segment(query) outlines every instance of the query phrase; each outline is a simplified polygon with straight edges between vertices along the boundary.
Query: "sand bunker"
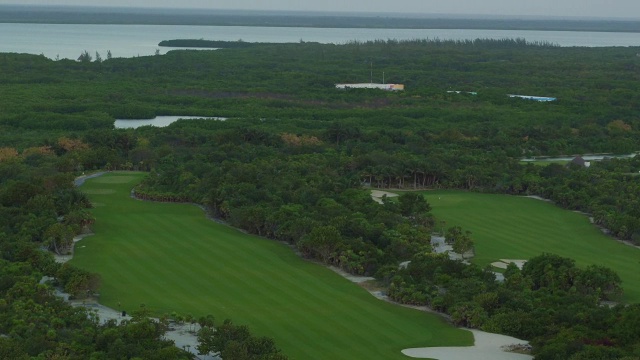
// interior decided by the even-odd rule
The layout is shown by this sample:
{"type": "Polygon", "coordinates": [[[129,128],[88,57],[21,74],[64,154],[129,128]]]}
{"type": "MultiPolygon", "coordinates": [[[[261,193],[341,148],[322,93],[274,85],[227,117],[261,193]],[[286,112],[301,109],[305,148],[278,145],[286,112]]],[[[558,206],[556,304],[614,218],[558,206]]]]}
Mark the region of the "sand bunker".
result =
{"type": "Polygon", "coordinates": [[[381,204],[383,203],[382,198],[385,194],[388,197],[396,197],[400,195],[393,193],[385,191],[377,190],[372,190],[371,192],[371,196],[373,200],[381,204]]]}
{"type": "Polygon", "coordinates": [[[416,348],[401,350],[404,355],[414,358],[426,358],[442,360],[466,360],[470,359],[479,360],[518,360],[533,359],[532,355],[528,355],[504,351],[503,347],[507,347],[511,345],[518,344],[526,345],[528,342],[512,337],[475,330],[469,330],[473,333],[475,340],[475,345],[467,347],[440,347],[416,348]]]}
{"type": "Polygon", "coordinates": [[[501,260],[497,262],[493,262],[491,265],[494,267],[502,269],[506,269],[509,264],[511,263],[515,264],[518,268],[522,270],[523,267],[527,260],[523,260],[503,259],[499,259],[501,260]]]}

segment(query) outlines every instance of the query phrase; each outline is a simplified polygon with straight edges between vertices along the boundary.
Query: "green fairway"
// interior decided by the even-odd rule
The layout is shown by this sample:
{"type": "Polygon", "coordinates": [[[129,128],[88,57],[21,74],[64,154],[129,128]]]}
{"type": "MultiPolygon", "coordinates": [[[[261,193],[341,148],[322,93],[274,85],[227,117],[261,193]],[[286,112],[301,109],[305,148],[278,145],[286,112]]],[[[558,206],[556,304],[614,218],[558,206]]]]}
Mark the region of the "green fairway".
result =
{"type": "Polygon", "coordinates": [[[130,190],[146,174],[126,172],[109,174],[88,181],[81,187],[97,205],[93,211],[97,221],[94,227],[95,236],[84,239],[76,249],[73,264],[101,274],[103,282],[100,292],[100,302],[120,310],[133,311],[143,303],[157,315],[174,311],[197,316],[213,314],[218,322],[228,317],[236,323],[249,325],[256,334],[273,337],[280,348],[293,359],[407,359],[400,352],[404,347],[469,345],[473,342],[471,333],[453,327],[437,316],[387,303],[376,299],[366,291],[324,267],[302,260],[286,245],[246,234],[206,219],[202,210],[193,205],[156,203],[134,200],[129,196],[130,190]]]}
{"type": "Polygon", "coordinates": [[[473,261],[482,266],[501,259],[527,259],[545,252],[553,253],[575,259],[578,265],[598,264],[608,267],[616,271],[622,279],[625,292],[624,300],[632,302],[640,302],[640,250],[625,245],[605,235],[595,226],[591,224],[586,216],[559,208],[548,202],[523,197],[448,191],[423,192],[432,206],[434,215],[439,219],[446,221],[446,227],[458,225],[471,232],[475,241],[476,255],[473,261]]]}

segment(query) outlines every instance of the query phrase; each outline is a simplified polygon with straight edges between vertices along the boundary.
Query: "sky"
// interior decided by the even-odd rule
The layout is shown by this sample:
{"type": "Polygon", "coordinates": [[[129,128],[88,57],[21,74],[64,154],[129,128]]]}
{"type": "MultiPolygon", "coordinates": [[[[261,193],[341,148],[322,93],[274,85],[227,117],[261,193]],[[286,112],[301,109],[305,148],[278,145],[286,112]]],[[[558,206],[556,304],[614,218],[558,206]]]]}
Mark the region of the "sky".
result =
{"type": "Polygon", "coordinates": [[[252,10],[328,11],[343,12],[362,12],[444,14],[512,15],[576,17],[640,18],[640,0],[391,0],[236,0],[71,0],[0,0],[0,4],[24,4],[102,6],[189,8],[252,10]]]}

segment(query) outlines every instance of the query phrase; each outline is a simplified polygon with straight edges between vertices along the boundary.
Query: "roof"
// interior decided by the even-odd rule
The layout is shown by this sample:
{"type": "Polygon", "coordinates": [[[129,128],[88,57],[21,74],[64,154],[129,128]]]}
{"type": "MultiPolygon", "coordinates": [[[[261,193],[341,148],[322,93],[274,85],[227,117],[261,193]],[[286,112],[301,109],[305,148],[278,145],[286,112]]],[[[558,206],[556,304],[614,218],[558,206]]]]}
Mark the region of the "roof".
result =
{"type": "Polygon", "coordinates": [[[591,163],[587,161],[582,157],[580,156],[576,156],[575,158],[570,161],[568,165],[574,164],[582,167],[590,167],[591,163]]]}
{"type": "Polygon", "coordinates": [[[353,84],[335,84],[335,87],[339,89],[345,89],[349,88],[360,89],[379,89],[391,91],[400,91],[404,90],[404,84],[388,84],[366,83],[355,83],[353,84]]]}
{"type": "Polygon", "coordinates": [[[534,96],[522,95],[508,94],[508,96],[512,98],[516,97],[524,99],[532,100],[536,101],[545,102],[555,101],[558,99],[554,97],[546,97],[534,96]]]}

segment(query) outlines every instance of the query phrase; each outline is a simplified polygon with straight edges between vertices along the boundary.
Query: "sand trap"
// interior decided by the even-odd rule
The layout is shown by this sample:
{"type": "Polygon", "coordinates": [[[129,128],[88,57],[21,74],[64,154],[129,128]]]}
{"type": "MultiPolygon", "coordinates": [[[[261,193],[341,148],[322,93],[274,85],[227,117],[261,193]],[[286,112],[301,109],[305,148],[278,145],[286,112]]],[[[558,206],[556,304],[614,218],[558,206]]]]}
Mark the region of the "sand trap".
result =
{"type": "Polygon", "coordinates": [[[491,263],[491,266],[497,268],[502,269],[506,269],[508,265],[509,264],[500,261],[499,262],[495,262],[491,263]]]}
{"type": "Polygon", "coordinates": [[[500,259],[500,261],[501,261],[508,264],[510,263],[514,263],[519,269],[522,269],[527,260],[523,260],[505,259],[500,259]]]}
{"type": "Polygon", "coordinates": [[[523,267],[527,260],[522,260],[504,259],[500,259],[500,261],[491,263],[492,266],[498,268],[502,269],[506,269],[509,264],[511,263],[515,264],[518,268],[522,270],[523,267]]]}
{"type": "Polygon", "coordinates": [[[382,198],[385,194],[388,197],[398,197],[399,195],[397,194],[385,191],[377,190],[372,190],[371,192],[371,196],[373,200],[381,204],[384,202],[382,202],[382,198]]]}
{"type": "Polygon", "coordinates": [[[475,345],[467,347],[442,347],[416,348],[401,350],[404,355],[414,358],[426,358],[442,360],[466,360],[470,359],[479,360],[518,360],[533,359],[534,356],[510,352],[505,352],[501,347],[516,344],[527,344],[528,342],[512,337],[475,330],[468,330],[473,333],[475,340],[475,345]]]}

